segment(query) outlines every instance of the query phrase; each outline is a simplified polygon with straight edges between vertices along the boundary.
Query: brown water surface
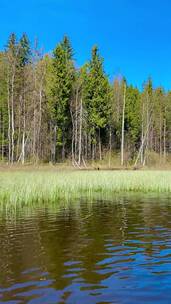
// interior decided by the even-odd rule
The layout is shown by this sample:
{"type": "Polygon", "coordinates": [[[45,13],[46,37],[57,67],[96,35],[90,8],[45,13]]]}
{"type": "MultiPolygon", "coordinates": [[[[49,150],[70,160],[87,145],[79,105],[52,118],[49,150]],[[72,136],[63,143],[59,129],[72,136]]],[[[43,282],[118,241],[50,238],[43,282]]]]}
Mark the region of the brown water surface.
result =
{"type": "Polygon", "coordinates": [[[166,198],[138,198],[132,197],[124,198],[103,201],[99,200],[92,202],[84,200],[67,204],[67,206],[58,203],[54,206],[43,204],[36,207],[26,207],[16,210],[7,210],[3,208],[0,212],[0,303],[16,304],[21,303],[35,304],[40,303],[57,303],[61,304],[68,303],[78,304],[97,303],[137,304],[146,303],[171,303],[171,200],[166,198]]]}

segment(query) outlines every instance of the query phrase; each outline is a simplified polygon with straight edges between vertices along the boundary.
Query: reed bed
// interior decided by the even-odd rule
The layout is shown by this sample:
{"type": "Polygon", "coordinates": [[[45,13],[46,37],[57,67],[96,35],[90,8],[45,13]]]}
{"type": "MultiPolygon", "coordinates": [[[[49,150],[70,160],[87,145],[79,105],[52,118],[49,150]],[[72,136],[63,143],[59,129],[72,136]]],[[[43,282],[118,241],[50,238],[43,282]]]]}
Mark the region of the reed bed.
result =
{"type": "Polygon", "coordinates": [[[67,200],[83,197],[93,198],[97,193],[102,197],[109,195],[113,195],[116,193],[128,193],[132,192],[147,193],[162,193],[171,194],[171,172],[167,171],[96,171],[48,172],[33,172],[0,172],[0,203],[11,204],[15,205],[18,204],[26,204],[38,202],[56,202],[60,200],[69,201],[67,200]]]}

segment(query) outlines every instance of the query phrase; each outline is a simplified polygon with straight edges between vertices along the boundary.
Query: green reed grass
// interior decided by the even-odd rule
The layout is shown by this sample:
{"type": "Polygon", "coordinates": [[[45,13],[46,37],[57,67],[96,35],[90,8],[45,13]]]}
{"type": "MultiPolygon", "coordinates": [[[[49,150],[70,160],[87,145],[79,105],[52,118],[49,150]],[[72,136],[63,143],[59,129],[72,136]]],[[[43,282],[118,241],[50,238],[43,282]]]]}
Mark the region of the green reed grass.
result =
{"type": "Polygon", "coordinates": [[[62,172],[33,172],[25,172],[0,172],[0,203],[13,204],[26,204],[38,202],[49,202],[47,201],[55,202],[62,199],[66,201],[72,199],[82,197],[87,197],[91,198],[97,194],[98,194],[102,197],[116,193],[136,192],[143,193],[171,193],[171,172],[167,171],[74,171],[70,172],[66,171],[62,172]]]}

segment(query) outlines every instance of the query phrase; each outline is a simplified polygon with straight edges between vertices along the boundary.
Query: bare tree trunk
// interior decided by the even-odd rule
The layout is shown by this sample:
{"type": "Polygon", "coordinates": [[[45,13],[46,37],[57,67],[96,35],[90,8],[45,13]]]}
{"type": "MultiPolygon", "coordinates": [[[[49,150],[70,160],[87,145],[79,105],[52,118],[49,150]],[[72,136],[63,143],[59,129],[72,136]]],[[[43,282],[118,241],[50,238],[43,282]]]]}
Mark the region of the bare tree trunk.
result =
{"type": "Polygon", "coordinates": [[[122,128],[121,143],[121,166],[123,166],[124,162],[124,135],[125,119],[125,113],[126,97],[126,83],[124,83],[124,88],[123,103],[122,118],[122,128]]]}
{"type": "Polygon", "coordinates": [[[53,147],[53,162],[56,162],[56,147],[57,133],[57,127],[55,124],[54,128],[54,132],[53,147]]]}
{"type": "Polygon", "coordinates": [[[141,165],[143,165],[144,157],[144,144],[143,146],[144,138],[144,101],[143,104],[142,113],[142,117],[141,132],[141,142],[142,148],[140,154],[140,161],[141,165]]]}
{"type": "Polygon", "coordinates": [[[76,99],[75,114],[75,160],[77,157],[77,148],[78,134],[78,87],[76,90],[76,99]]]}
{"type": "Polygon", "coordinates": [[[83,113],[82,104],[82,99],[81,97],[80,112],[80,122],[79,137],[79,147],[78,160],[78,164],[80,167],[81,163],[82,149],[82,111],[83,113]]]}
{"type": "Polygon", "coordinates": [[[43,94],[43,87],[44,79],[46,71],[46,66],[43,66],[43,68],[42,75],[40,80],[39,95],[39,115],[38,132],[38,145],[37,158],[39,158],[42,152],[41,130],[42,126],[42,110],[43,94]]]}
{"type": "Polygon", "coordinates": [[[33,157],[35,160],[36,145],[36,108],[35,101],[36,103],[35,97],[35,93],[34,95],[34,103],[33,108],[34,106],[33,113],[33,149],[32,154],[33,152],[33,157]]]}
{"type": "Polygon", "coordinates": [[[91,140],[91,136],[92,135],[88,134],[88,154],[89,158],[92,158],[92,147],[91,140]]]}
{"type": "Polygon", "coordinates": [[[36,112],[37,98],[37,78],[36,69],[34,65],[33,70],[33,81],[34,85],[33,94],[33,145],[32,152],[34,161],[36,161],[36,136],[37,138],[36,133],[37,133],[36,129],[37,121],[36,123],[36,118],[37,110],[36,112]]]}
{"type": "Polygon", "coordinates": [[[64,131],[62,131],[62,161],[66,160],[65,159],[65,138],[64,131]]]}
{"type": "Polygon", "coordinates": [[[164,131],[163,132],[164,140],[163,145],[164,143],[163,152],[164,162],[166,162],[166,119],[164,119],[164,131]]]}
{"type": "Polygon", "coordinates": [[[94,159],[98,158],[97,157],[97,142],[95,140],[94,149],[94,159]]]}
{"type": "Polygon", "coordinates": [[[25,111],[26,113],[25,104],[25,99],[23,95],[23,128],[22,143],[22,156],[21,161],[24,166],[25,160],[25,133],[26,129],[25,131],[26,127],[26,115],[25,111]]]}
{"type": "Polygon", "coordinates": [[[11,117],[10,102],[10,88],[9,77],[8,79],[8,160],[10,164],[11,160],[11,117]]]}
{"type": "Polygon", "coordinates": [[[75,124],[72,111],[70,107],[70,111],[72,123],[72,137],[71,152],[72,163],[75,167],[75,152],[74,148],[75,140],[75,124]]]}
{"type": "Polygon", "coordinates": [[[15,162],[14,161],[14,135],[15,131],[14,126],[14,85],[15,75],[15,71],[13,71],[12,79],[11,88],[11,126],[12,130],[11,137],[11,147],[12,145],[11,149],[12,147],[11,152],[11,163],[15,162]]]}
{"type": "Polygon", "coordinates": [[[2,156],[2,151],[3,147],[2,149],[3,145],[3,127],[2,126],[3,122],[3,118],[2,111],[0,111],[0,129],[1,141],[1,145],[0,149],[1,153],[1,161],[3,159],[2,156]]]}
{"type": "Polygon", "coordinates": [[[19,158],[20,144],[21,126],[21,122],[22,112],[21,107],[22,109],[22,97],[20,94],[19,101],[19,105],[18,118],[19,122],[18,123],[18,134],[17,134],[18,136],[17,140],[16,155],[16,159],[17,159],[19,158]]]}
{"type": "Polygon", "coordinates": [[[2,148],[3,144],[2,146],[3,140],[3,126],[2,128],[3,122],[3,118],[2,111],[0,111],[0,135],[2,136],[1,139],[1,149],[0,147],[1,155],[1,161],[2,159],[2,148]]]}
{"type": "Polygon", "coordinates": [[[101,141],[100,128],[99,129],[99,159],[101,162],[102,158],[102,154],[101,141]]]}
{"type": "MultiPolygon", "coordinates": [[[[144,153],[144,157],[143,166],[145,166],[146,161],[147,157],[147,153],[149,148],[149,126],[147,129],[146,141],[146,145],[144,153]]],[[[147,93],[147,101],[146,116],[146,123],[148,127],[149,125],[149,96],[147,93]]]]}
{"type": "Polygon", "coordinates": [[[2,130],[2,162],[4,159],[4,149],[5,135],[5,128],[3,123],[2,130]]]}
{"type": "Polygon", "coordinates": [[[95,156],[95,146],[93,142],[92,147],[92,159],[94,162],[95,156]]]}
{"type": "Polygon", "coordinates": [[[88,140],[87,131],[85,134],[85,158],[87,161],[88,157],[88,140]]]}
{"type": "Polygon", "coordinates": [[[112,136],[111,127],[110,125],[109,136],[109,163],[108,164],[110,169],[111,165],[111,156],[112,142],[112,136]]]}
{"type": "Polygon", "coordinates": [[[22,165],[24,165],[25,159],[25,133],[23,129],[22,143],[22,155],[21,159],[22,165]]]}
{"type": "MultiPolygon", "coordinates": [[[[147,141],[147,137],[149,128],[151,122],[151,118],[150,117],[149,123],[148,123],[145,135],[143,136],[143,140],[140,147],[137,157],[134,164],[134,166],[135,168],[137,164],[141,154],[142,150],[143,149],[144,149],[145,142],[147,141]]],[[[143,166],[145,165],[145,157],[144,155],[143,166]]]]}
{"type": "Polygon", "coordinates": [[[73,128],[72,141],[72,145],[71,150],[72,148],[71,153],[72,163],[73,165],[75,160],[74,153],[74,130],[73,128]]]}
{"type": "Polygon", "coordinates": [[[38,131],[38,144],[37,155],[37,159],[39,159],[41,152],[41,133],[42,117],[42,81],[44,80],[41,80],[41,82],[39,92],[39,116],[38,131]]]}
{"type": "Polygon", "coordinates": [[[159,151],[160,149],[160,161],[161,163],[162,155],[162,127],[161,116],[161,112],[160,115],[160,131],[159,129],[160,135],[160,139],[159,137],[160,142],[159,147],[160,145],[159,151]]]}

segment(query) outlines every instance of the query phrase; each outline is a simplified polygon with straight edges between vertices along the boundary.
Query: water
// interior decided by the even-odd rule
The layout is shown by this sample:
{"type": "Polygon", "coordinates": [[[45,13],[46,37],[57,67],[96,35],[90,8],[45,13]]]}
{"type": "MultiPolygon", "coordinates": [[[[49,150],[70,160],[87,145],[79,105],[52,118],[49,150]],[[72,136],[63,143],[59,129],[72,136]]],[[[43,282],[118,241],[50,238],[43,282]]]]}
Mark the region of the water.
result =
{"type": "Polygon", "coordinates": [[[78,304],[97,303],[137,304],[146,303],[171,303],[171,201],[166,198],[132,198],[119,198],[112,201],[102,201],[88,202],[84,200],[66,205],[48,206],[44,205],[8,211],[4,209],[0,211],[0,303],[7,303],[11,304],[24,303],[36,304],[41,303],[57,303],[61,304],[68,303],[78,304]]]}

